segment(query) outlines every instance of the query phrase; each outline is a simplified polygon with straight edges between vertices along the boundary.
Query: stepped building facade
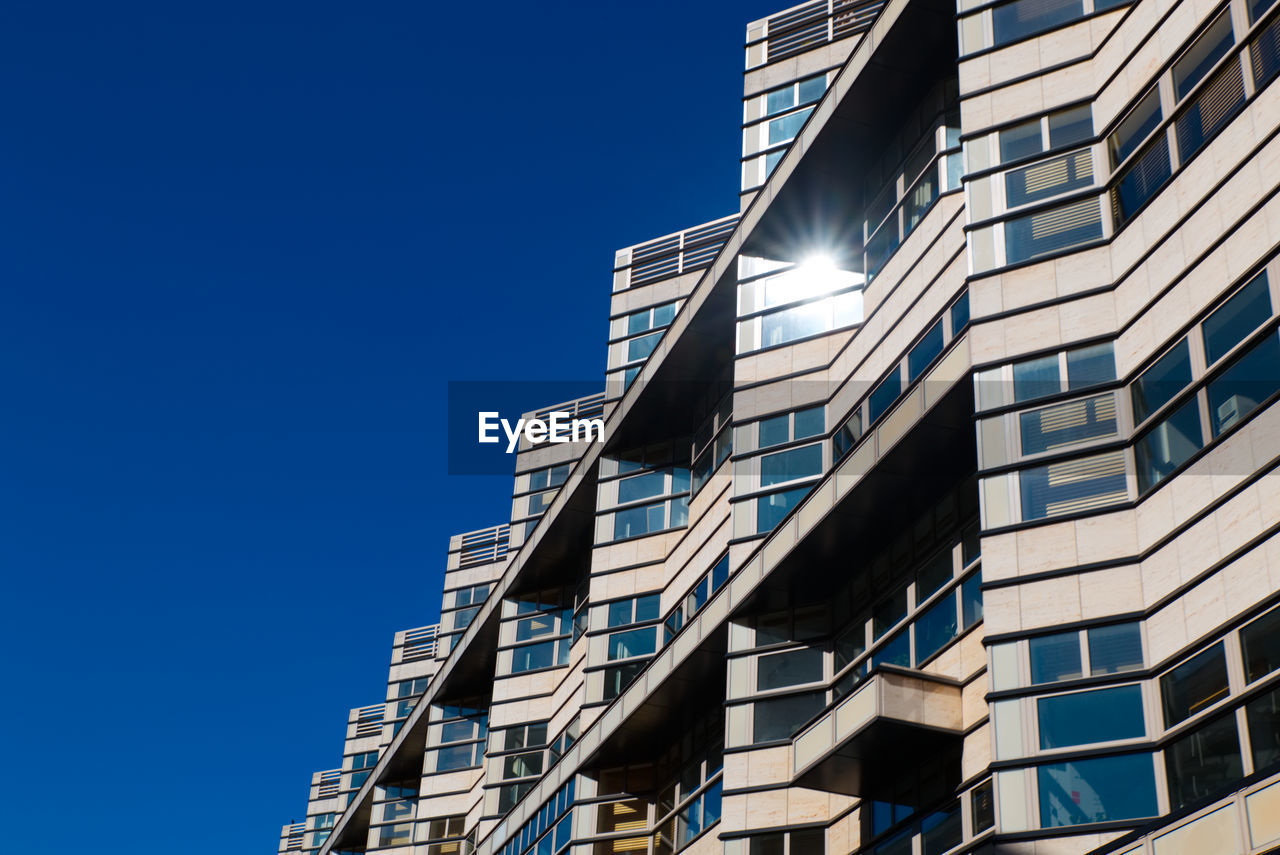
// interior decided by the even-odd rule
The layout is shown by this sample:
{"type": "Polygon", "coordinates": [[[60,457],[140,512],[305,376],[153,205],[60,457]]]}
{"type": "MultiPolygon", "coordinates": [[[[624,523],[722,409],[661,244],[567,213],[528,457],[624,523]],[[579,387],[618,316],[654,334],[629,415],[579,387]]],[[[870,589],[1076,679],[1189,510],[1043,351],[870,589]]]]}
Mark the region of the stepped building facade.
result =
{"type": "Polygon", "coordinates": [[[351,711],[341,768],[314,775],[305,822],[283,828],[279,852],[516,855],[951,855],[961,853],[1206,855],[1280,852],[1280,293],[1280,4],[1263,0],[816,0],[747,25],[739,212],[619,251],[615,257],[603,393],[543,410],[605,420],[604,442],[520,444],[509,522],[452,539],[438,626],[397,634],[385,703],[351,711]]]}

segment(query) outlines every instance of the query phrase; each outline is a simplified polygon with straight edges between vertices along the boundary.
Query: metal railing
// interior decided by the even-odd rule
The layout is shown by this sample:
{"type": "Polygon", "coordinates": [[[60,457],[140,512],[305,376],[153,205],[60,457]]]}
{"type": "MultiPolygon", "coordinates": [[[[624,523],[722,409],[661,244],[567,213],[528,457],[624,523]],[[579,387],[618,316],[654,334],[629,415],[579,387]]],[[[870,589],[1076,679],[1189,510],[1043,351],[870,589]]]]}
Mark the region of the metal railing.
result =
{"type": "Polygon", "coordinates": [[[762,50],[749,64],[749,68],[762,66],[847,37],[867,31],[886,4],[885,0],[817,0],[784,11],[765,19],[762,37],[748,42],[748,48],[762,44],[762,50]]]}
{"type": "Polygon", "coordinates": [[[729,216],[621,250],[617,254],[615,264],[615,291],[651,283],[709,266],[737,226],[739,214],[729,216]],[[626,283],[619,287],[619,274],[624,274],[620,279],[626,283]]]}

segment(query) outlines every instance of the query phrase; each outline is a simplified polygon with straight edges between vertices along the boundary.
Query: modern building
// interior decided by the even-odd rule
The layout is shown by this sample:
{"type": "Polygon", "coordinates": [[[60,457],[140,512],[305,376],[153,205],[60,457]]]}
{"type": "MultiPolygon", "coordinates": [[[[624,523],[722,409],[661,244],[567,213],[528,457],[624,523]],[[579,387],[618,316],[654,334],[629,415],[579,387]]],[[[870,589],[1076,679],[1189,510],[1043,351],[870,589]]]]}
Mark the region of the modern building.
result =
{"type": "Polygon", "coordinates": [[[614,264],[604,394],[550,408],[605,418],[605,442],[520,446],[510,523],[452,540],[436,657],[420,677],[394,671],[375,744],[373,710],[353,712],[342,770],[314,777],[307,823],[283,829],[281,851],[575,855],[632,852],[653,855],[948,855],[966,853],[1213,855],[1280,851],[1280,248],[1280,11],[1273,0],[816,0],[747,25],[740,213],[619,251],[614,264]]]}

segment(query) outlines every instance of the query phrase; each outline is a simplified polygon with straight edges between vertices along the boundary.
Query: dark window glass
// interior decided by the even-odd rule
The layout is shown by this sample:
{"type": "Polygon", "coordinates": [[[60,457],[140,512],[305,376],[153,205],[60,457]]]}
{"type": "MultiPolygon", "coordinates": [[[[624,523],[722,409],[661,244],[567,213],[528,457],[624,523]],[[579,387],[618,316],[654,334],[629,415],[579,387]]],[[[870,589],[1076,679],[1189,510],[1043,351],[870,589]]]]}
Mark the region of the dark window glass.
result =
{"type": "Polygon", "coordinates": [[[1158,812],[1152,762],[1150,754],[1131,754],[1090,759],[1038,767],[1037,771],[1041,822],[1042,827],[1057,827],[1153,816],[1158,812]]]}
{"type": "Polygon", "coordinates": [[[782,520],[809,492],[809,486],[782,492],[763,497],[757,500],[757,532],[772,531],[782,520]]]}
{"type": "Polygon", "coordinates": [[[1059,357],[1055,354],[1015,363],[1013,367],[1014,400],[1021,402],[1061,392],[1059,357]]]}
{"type": "Polygon", "coordinates": [[[1264,770],[1280,762],[1280,689],[1275,689],[1250,701],[1246,708],[1251,750],[1255,770],[1264,770]]]}
{"type": "Polygon", "coordinates": [[[633,362],[645,359],[652,354],[663,334],[659,332],[632,339],[627,344],[627,362],[633,362]]]}
{"type": "Polygon", "coordinates": [[[817,444],[763,456],[760,462],[760,487],[767,487],[804,477],[808,477],[820,474],[822,470],[822,444],[817,444]]]}
{"type": "Polygon", "coordinates": [[[628,599],[614,602],[609,604],[607,614],[607,626],[612,627],[625,625],[632,622],[633,606],[633,600],[628,599]]]}
{"type": "MultiPolygon", "coordinates": [[[[1250,21],[1255,22],[1274,4],[1275,0],[1252,0],[1249,4],[1250,21]]],[[[1260,81],[1259,88],[1263,85],[1260,81]]]]}
{"type": "Polygon", "coordinates": [[[754,723],[753,738],[756,743],[790,738],[825,706],[825,692],[820,691],[794,695],[788,697],[755,702],[753,713],[754,723]]]}
{"type": "Polygon", "coordinates": [[[1253,682],[1280,668],[1280,608],[1276,608],[1256,619],[1242,629],[1240,635],[1246,682],[1253,682]]]}
{"type": "Polygon", "coordinates": [[[1090,629],[1087,633],[1091,674],[1096,676],[1123,672],[1142,668],[1143,660],[1140,627],[1138,622],[1090,629]]]}
{"type": "Polygon", "coordinates": [[[1180,162],[1184,164],[1206,143],[1214,137],[1242,108],[1246,100],[1242,71],[1238,61],[1232,59],[1217,73],[1212,80],[1200,89],[1189,104],[1174,121],[1180,162]]]}
{"type": "Polygon", "coordinates": [[[1109,393],[1097,397],[1077,400],[1019,414],[1021,446],[1024,456],[1115,436],[1118,432],[1116,417],[1115,395],[1109,393]]]}
{"type": "Polygon", "coordinates": [[[1153,87],[1134,107],[1108,139],[1108,146],[1111,153],[1112,167],[1117,166],[1134,151],[1150,134],[1162,119],[1162,112],[1157,88],[1153,87]]]}
{"type": "Polygon", "coordinates": [[[649,655],[655,652],[657,643],[657,627],[646,627],[639,629],[626,631],[610,635],[608,641],[608,660],[614,660],[649,655]]]}
{"type": "Polygon", "coordinates": [[[1033,120],[999,132],[999,139],[1001,162],[1005,163],[1040,153],[1043,149],[1041,127],[1039,120],[1033,120]]]}
{"type": "Polygon", "coordinates": [[[1135,457],[1139,492],[1144,493],[1153,488],[1187,460],[1203,446],[1203,441],[1198,398],[1192,397],[1171,415],[1142,435],[1135,445],[1135,457]]]}
{"type": "Polygon", "coordinates": [[[635,598],[635,607],[634,622],[641,622],[651,620],[656,620],[660,615],[660,595],[656,594],[635,598]]]}
{"type": "Polygon", "coordinates": [[[974,788],[971,793],[972,825],[974,834],[976,835],[994,826],[994,803],[992,782],[988,780],[974,788]]]}
{"type": "Polygon", "coordinates": [[[1172,175],[1172,168],[1167,137],[1162,133],[1157,135],[1151,144],[1124,169],[1111,194],[1113,214],[1117,227],[1124,224],[1142,208],[1164,185],[1172,175]]]}
{"type": "Polygon", "coordinates": [[[921,820],[921,855],[940,855],[958,846],[963,841],[962,818],[958,802],[944,811],[938,811],[930,814],[921,820]]]}
{"type": "Polygon", "coordinates": [[[953,578],[952,557],[951,550],[944,550],[934,555],[918,572],[916,583],[916,602],[921,603],[953,578]]]}
{"type": "Polygon", "coordinates": [[[785,855],[785,834],[779,833],[750,838],[749,855],[785,855]]]}
{"type": "Polygon", "coordinates": [[[1098,742],[1135,738],[1145,735],[1141,688],[1138,684],[1037,699],[1040,749],[1053,749],[1098,742]]]}
{"type": "Polygon", "coordinates": [[[1220,375],[1208,384],[1207,393],[1211,421],[1215,437],[1250,415],[1264,400],[1280,390],[1280,342],[1274,332],[1265,336],[1235,359],[1220,375]]]}
{"type": "Polygon", "coordinates": [[[884,644],[872,657],[872,667],[878,667],[886,664],[905,668],[910,666],[910,638],[906,628],[884,644]]]}
{"type": "Polygon", "coordinates": [[[1187,341],[1183,339],[1139,376],[1131,389],[1135,423],[1140,423],[1170,400],[1192,381],[1192,372],[1187,341]]]}
{"type": "Polygon", "coordinates": [[[885,413],[900,396],[902,389],[902,382],[900,372],[896,369],[883,380],[872,392],[869,397],[868,418],[872,424],[885,413]]]}
{"type": "Polygon", "coordinates": [[[914,382],[932,363],[942,351],[944,344],[944,333],[941,320],[939,320],[912,349],[908,355],[908,383],[914,382]]]}
{"type": "Polygon", "coordinates": [[[641,672],[648,662],[634,662],[606,669],[604,679],[603,700],[612,700],[622,693],[641,672]]]}
{"type": "Polygon", "coordinates": [[[957,635],[957,614],[955,600],[955,593],[951,593],[932,606],[918,617],[914,623],[917,666],[939,651],[957,635]]]}
{"type": "Polygon", "coordinates": [[[1223,644],[1219,642],[1161,677],[1160,683],[1166,727],[1171,727],[1226,697],[1229,691],[1223,644]]]}
{"type": "Polygon", "coordinates": [[[1029,642],[1032,684],[1038,684],[1082,677],[1083,673],[1078,633],[1070,632],[1032,638],[1029,642]]]}
{"type": "Polygon", "coordinates": [[[1105,342],[1100,344],[1075,349],[1067,352],[1066,356],[1068,380],[1068,390],[1073,391],[1116,380],[1113,343],[1105,342]]]}
{"type": "Polygon", "coordinates": [[[1083,0],[1017,0],[996,8],[993,12],[993,26],[994,44],[998,46],[1057,28],[1082,16],[1084,12],[1083,0]]]}
{"type": "Polygon", "coordinates": [[[1207,362],[1213,364],[1272,315],[1272,309],[1266,273],[1262,273],[1242,288],[1204,321],[1202,328],[1207,362]]]}
{"type": "Polygon", "coordinates": [[[823,406],[797,411],[794,416],[794,439],[798,440],[820,435],[825,431],[825,418],[823,406]]]}
{"type": "Polygon", "coordinates": [[[873,638],[879,638],[906,616],[907,610],[907,590],[903,588],[877,603],[872,609],[873,625],[873,638]]]}
{"type": "Polygon", "coordinates": [[[959,334],[968,324],[970,319],[969,302],[967,291],[951,306],[951,327],[953,336],[959,334]]]}
{"type": "Polygon", "coordinates": [[[1093,127],[1090,104],[1079,107],[1061,111],[1050,115],[1048,119],[1050,144],[1051,148],[1058,148],[1086,141],[1093,137],[1093,127]]]}
{"type": "Polygon", "coordinates": [[[823,829],[808,829],[804,830],[791,832],[791,855],[825,855],[825,833],[823,829]]]}
{"type": "Polygon", "coordinates": [[[614,538],[619,539],[638,536],[662,530],[665,525],[665,503],[659,503],[620,510],[615,513],[615,527],[614,538]]]}
{"type": "Polygon", "coordinates": [[[817,648],[806,648],[761,656],[757,662],[757,690],[765,691],[820,681],[823,677],[823,651],[817,648]]]}
{"type": "Polygon", "coordinates": [[[618,482],[618,504],[624,504],[658,496],[663,494],[666,488],[666,471],[658,471],[623,479],[618,482]]]}
{"type": "Polygon", "coordinates": [[[1189,92],[1230,49],[1234,42],[1229,14],[1225,11],[1207,27],[1203,33],[1173,66],[1173,79],[1175,100],[1181,101],[1189,92]]]}
{"type": "Polygon", "coordinates": [[[437,756],[436,772],[446,771],[470,767],[476,765],[474,744],[466,744],[439,749],[437,756]]]}
{"type": "Polygon", "coordinates": [[[520,673],[541,668],[550,667],[555,664],[555,640],[514,648],[513,655],[512,673],[520,673]]]}
{"type": "Polygon", "coordinates": [[[981,588],[982,580],[981,572],[977,572],[961,584],[962,611],[963,627],[966,629],[982,619],[984,611],[981,588]]]}
{"type": "Polygon", "coordinates": [[[1094,196],[1055,208],[1008,221],[1005,225],[1006,261],[1011,264],[1029,260],[1077,246],[1103,237],[1099,201],[1094,196]]]}
{"type": "Polygon", "coordinates": [[[1177,809],[1219,792],[1241,778],[1243,771],[1239,741],[1234,714],[1228,714],[1201,727],[1172,743],[1165,752],[1171,807],[1177,809]]]}
{"type": "Polygon", "coordinates": [[[764,448],[788,442],[790,438],[789,415],[782,415],[759,421],[759,448],[764,448]]]}

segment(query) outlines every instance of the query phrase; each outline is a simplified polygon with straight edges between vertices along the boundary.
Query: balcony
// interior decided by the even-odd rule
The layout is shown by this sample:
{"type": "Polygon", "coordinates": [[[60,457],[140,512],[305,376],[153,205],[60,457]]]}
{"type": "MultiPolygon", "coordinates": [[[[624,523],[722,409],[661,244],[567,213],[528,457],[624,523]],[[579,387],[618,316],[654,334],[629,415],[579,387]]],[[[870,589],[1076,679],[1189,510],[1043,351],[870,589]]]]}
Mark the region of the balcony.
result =
{"type": "Polygon", "coordinates": [[[863,685],[794,738],[793,781],[798,786],[862,797],[877,797],[869,784],[896,780],[901,770],[934,764],[958,757],[962,739],[961,686],[954,681],[921,673],[886,669],[872,675],[863,685]]]}

